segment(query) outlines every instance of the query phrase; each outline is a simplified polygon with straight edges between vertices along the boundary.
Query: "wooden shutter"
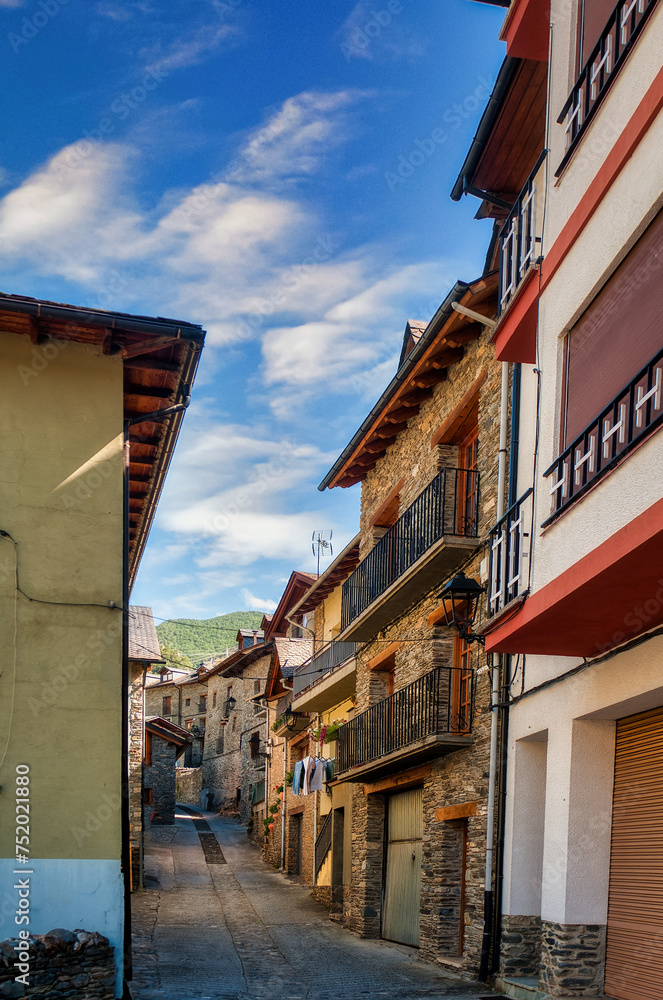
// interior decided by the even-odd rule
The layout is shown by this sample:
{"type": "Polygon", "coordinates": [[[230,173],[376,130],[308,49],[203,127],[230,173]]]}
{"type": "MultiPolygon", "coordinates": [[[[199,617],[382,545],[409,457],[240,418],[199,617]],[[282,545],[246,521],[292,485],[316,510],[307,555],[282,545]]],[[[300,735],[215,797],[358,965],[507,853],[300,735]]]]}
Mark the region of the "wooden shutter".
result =
{"type": "Polygon", "coordinates": [[[566,378],[566,425],[563,447],[567,447],[636,374],[645,366],[663,345],[663,327],[660,320],[663,309],[663,213],[661,211],[571,331],[567,339],[566,378]]]}
{"type": "Polygon", "coordinates": [[[618,721],[617,728],[606,959],[605,995],[623,1000],[661,1000],[663,993],[661,973],[661,955],[663,951],[663,708],[618,721]]]}

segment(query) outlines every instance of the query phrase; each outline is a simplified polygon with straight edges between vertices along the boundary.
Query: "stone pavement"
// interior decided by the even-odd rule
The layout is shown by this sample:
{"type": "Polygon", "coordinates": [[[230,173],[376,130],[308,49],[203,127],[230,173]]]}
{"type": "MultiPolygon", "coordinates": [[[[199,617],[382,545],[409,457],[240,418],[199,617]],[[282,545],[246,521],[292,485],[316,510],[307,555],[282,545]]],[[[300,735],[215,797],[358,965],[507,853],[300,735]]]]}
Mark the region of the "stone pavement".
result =
{"type": "Polygon", "coordinates": [[[135,1000],[313,1000],[357,1000],[394,997],[403,1000],[450,998],[477,1000],[498,996],[489,989],[449,978],[437,967],[418,962],[416,950],[380,941],[363,941],[331,922],[325,910],[311,898],[308,889],[295,884],[263,862],[256,847],[248,843],[244,827],[210,814],[191,815],[178,807],[175,826],[155,828],[146,849],[146,891],[134,893],[134,978],[130,988],[135,1000]]]}

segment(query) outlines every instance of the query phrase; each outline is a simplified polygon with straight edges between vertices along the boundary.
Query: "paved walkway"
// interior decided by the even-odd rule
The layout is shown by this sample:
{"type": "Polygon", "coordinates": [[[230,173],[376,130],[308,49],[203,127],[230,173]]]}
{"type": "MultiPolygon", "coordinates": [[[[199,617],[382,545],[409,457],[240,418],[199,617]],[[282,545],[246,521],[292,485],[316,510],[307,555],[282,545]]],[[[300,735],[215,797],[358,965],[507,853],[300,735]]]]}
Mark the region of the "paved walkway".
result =
{"type": "Polygon", "coordinates": [[[259,851],[247,841],[245,828],[207,813],[194,817],[179,809],[175,826],[154,829],[146,854],[147,891],[134,893],[134,979],[130,987],[136,1000],[312,1000],[355,1000],[390,997],[406,1000],[425,998],[489,999],[497,994],[446,977],[439,968],[417,961],[415,950],[384,942],[362,940],[329,921],[326,911],[311,899],[308,889],[292,883],[260,859],[259,851]]]}

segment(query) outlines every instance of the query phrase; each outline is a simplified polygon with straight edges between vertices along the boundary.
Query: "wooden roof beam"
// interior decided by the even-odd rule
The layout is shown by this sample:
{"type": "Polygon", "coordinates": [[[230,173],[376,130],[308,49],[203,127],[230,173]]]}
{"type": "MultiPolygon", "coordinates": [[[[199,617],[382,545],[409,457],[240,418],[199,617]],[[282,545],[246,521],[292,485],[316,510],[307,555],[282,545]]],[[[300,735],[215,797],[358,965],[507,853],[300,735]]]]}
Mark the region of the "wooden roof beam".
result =
{"type": "Polygon", "coordinates": [[[418,404],[430,398],[432,394],[432,388],[419,388],[410,392],[402,398],[402,402],[405,402],[414,404],[418,404]]]}

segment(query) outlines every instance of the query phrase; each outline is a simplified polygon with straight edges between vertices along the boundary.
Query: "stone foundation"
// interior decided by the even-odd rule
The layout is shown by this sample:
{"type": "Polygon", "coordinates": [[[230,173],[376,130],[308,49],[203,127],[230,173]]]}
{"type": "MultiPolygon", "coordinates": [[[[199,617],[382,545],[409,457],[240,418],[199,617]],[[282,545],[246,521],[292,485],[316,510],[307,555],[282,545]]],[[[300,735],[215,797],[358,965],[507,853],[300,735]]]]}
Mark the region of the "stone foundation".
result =
{"type": "Polygon", "coordinates": [[[333,898],[334,894],[331,885],[316,885],[311,888],[311,895],[313,898],[327,909],[331,911],[333,907],[333,898]]]}
{"type": "Polygon", "coordinates": [[[115,996],[115,964],[114,949],[109,944],[108,939],[99,934],[77,930],[73,932],[57,929],[44,936],[31,936],[28,940],[29,969],[27,986],[14,980],[22,972],[15,967],[18,939],[11,939],[0,942],[0,998],[41,997],[50,1000],[112,1000],[115,996]]]}
{"type": "Polygon", "coordinates": [[[565,925],[545,920],[542,924],[541,979],[539,988],[554,996],[565,997],[595,996],[602,993],[605,962],[606,927],[601,925],[565,925]]]}
{"type": "Polygon", "coordinates": [[[541,943],[542,929],[541,918],[537,916],[504,915],[502,921],[501,954],[500,967],[501,975],[508,977],[530,977],[539,976],[541,965],[541,943]]]}

